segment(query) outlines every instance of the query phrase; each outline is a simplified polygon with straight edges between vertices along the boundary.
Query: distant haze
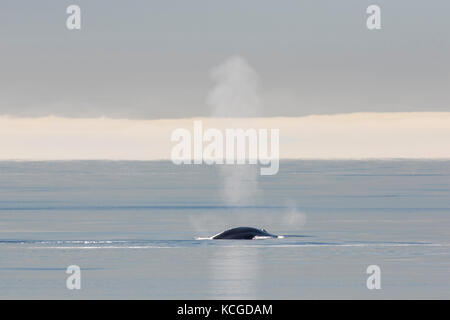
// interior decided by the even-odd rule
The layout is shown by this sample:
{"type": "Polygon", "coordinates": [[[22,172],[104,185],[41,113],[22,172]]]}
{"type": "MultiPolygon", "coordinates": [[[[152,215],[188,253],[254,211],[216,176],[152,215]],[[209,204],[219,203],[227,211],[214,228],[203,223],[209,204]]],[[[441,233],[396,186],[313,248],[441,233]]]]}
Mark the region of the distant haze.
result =
{"type": "MultiPolygon", "coordinates": [[[[204,128],[269,128],[280,128],[280,154],[283,159],[301,158],[336,159],[367,158],[450,158],[450,112],[445,113],[362,113],[282,118],[239,118],[233,119],[203,118],[204,128]]],[[[22,118],[0,117],[0,159],[24,159],[28,160],[79,159],[146,160],[169,159],[172,146],[176,143],[170,141],[171,131],[177,128],[185,128],[192,131],[193,119],[140,120],[97,118],[82,119],[51,117],[39,118],[22,118]]]]}

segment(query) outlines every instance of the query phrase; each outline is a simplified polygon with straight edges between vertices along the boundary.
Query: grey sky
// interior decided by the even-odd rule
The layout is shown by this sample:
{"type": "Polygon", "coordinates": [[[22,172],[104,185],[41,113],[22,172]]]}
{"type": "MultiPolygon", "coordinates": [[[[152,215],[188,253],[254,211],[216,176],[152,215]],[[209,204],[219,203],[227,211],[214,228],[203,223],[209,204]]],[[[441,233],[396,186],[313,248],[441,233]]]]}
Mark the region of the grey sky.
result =
{"type": "Polygon", "coordinates": [[[425,1],[399,0],[395,1],[365,0],[343,1],[276,1],[250,0],[136,1],[45,1],[2,0],[0,4],[0,113],[22,116],[41,116],[50,114],[69,117],[173,118],[211,115],[206,99],[213,86],[210,76],[211,69],[233,55],[240,55],[256,70],[262,81],[262,116],[286,116],[363,111],[450,111],[450,1],[425,1]],[[66,6],[77,3],[82,8],[82,31],[70,31],[65,28],[66,6]],[[367,31],[365,10],[369,4],[379,4],[382,10],[382,30],[367,31]]]}

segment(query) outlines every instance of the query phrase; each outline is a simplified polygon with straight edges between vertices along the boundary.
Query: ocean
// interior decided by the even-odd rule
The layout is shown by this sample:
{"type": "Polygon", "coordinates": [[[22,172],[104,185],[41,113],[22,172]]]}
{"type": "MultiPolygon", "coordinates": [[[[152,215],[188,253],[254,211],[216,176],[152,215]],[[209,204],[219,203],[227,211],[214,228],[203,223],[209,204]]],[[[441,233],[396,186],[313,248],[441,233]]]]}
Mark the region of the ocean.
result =
{"type": "Polygon", "coordinates": [[[4,161],[0,162],[0,299],[379,299],[450,299],[450,160],[399,160],[336,161],[314,160],[281,161],[279,174],[261,177],[256,166],[227,167],[200,165],[177,165],[162,161],[4,161]],[[236,226],[249,226],[267,229],[270,233],[287,236],[279,239],[241,240],[197,240],[236,226]],[[68,290],[66,268],[75,264],[81,269],[81,289],[68,290]],[[366,283],[369,276],[367,269],[371,264],[379,267],[381,288],[369,290],[366,283]]]}

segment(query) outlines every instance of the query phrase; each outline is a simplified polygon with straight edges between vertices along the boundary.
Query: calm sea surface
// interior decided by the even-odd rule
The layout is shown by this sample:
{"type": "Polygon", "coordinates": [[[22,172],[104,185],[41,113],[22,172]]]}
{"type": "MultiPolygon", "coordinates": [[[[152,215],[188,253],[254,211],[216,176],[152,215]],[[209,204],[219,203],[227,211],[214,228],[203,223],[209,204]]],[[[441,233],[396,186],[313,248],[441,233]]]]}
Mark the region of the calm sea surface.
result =
{"type": "Polygon", "coordinates": [[[0,162],[0,298],[116,299],[211,299],[252,298],[275,299],[361,298],[366,299],[450,298],[450,161],[421,161],[394,160],[390,161],[285,161],[280,164],[280,172],[273,176],[259,176],[257,167],[224,168],[211,166],[176,166],[169,162],[70,161],[66,162],[0,162]],[[291,236],[281,239],[259,240],[196,240],[197,237],[208,237],[233,226],[251,226],[263,228],[274,234],[291,236]],[[77,264],[81,269],[81,290],[67,290],[66,285],[66,267],[77,264]],[[368,290],[366,267],[377,264],[381,269],[381,290],[368,290]]]}

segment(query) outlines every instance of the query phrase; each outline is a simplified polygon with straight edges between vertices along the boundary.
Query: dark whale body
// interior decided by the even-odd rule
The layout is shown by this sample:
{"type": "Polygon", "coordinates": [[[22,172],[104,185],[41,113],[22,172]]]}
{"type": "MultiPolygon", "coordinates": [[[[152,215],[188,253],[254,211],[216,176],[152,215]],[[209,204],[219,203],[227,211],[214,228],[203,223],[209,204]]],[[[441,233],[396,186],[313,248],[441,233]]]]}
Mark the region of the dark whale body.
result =
{"type": "Polygon", "coordinates": [[[265,230],[263,229],[259,229],[251,227],[236,227],[238,228],[234,228],[227,230],[212,237],[212,239],[227,239],[231,240],[235,239],[242,240],[249,240],[253,239],[258,236],[261,237],[268,237],[277,238],[277,236],[269,233],[265,230]]]}

